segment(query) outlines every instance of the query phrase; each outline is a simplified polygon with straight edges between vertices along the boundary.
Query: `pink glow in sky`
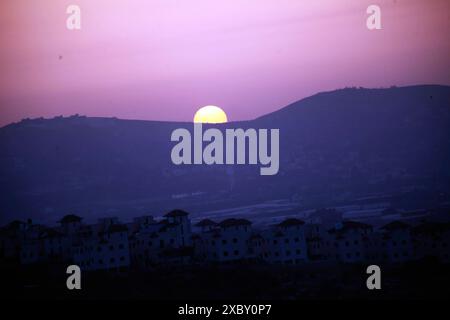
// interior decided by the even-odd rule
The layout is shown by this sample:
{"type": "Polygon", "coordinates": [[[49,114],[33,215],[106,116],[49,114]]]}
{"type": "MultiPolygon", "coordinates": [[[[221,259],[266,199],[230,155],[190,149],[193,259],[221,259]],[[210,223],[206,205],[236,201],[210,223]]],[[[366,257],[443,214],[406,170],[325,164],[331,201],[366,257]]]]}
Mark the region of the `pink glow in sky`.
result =
{"type": "Polygon", "coordinates": [[[349,86],[382,87],[418,84],[450,84],[450,0],[440,0],[200,0],[1,0],[0,5],[0,126],[27,117],[50,117],[77,113],[92,116],[163,120],[191,120],[196,110],[204,105],[216,105],[225,110],[231,120],[251,119],[276,110],[294,101],[315,93],[349,86]],[[382,30],[369,31],[366,27],[366,8],[372,3],[382,8],[382,30]],[[81,7],[82,29],[77,31],[66,30],[66,7],[74,3],[81,7]]]}

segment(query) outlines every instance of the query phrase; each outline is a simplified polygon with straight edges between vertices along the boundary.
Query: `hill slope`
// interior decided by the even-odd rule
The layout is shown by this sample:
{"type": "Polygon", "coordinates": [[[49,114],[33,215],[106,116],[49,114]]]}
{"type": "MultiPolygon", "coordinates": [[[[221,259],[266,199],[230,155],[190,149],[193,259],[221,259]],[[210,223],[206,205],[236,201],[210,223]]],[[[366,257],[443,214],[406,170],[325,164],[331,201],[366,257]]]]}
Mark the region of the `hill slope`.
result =
{"type": "Polygon", "coordinates": [[[160,122],[78,117],[27,120],[0,128],[0,191],[2,195],[0,210],[2,223],[15,218],[33,217],[43,221],[54,221],[68,210],[89,217],[109,215],[131,216],[180,206],[198,212],[208,209],[220,209],[235,205],[279,198],[299,198],[302,206],[324,206],[375,193],[417,192],[429,200],[431,194],[448,192],[450,171],[450,87],[430,85],[383,89],[345,89],[317,94],[292,104],[280,110],[251,121],[227,124],[219,127],[280,128],[280,172],[275,176],[259,176],[259,166],[174,166],[170,160],[170,134],[175,128],[192,126],[186,123],[160,122]]]}

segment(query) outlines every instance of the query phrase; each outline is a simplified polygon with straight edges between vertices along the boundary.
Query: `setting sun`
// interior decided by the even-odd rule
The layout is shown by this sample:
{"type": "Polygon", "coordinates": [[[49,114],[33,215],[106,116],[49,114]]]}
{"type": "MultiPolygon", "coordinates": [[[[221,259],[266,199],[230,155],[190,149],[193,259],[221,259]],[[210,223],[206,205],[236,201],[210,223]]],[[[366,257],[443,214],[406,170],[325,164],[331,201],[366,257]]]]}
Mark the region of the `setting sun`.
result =
{"type": "Polygon", "coordinates": [[[199,109],[195,114],[194,119],[194,123],[226,123],[227,121],[227,116],[225,112],[220,108],[216,106],[209,105],[199,109]]]}

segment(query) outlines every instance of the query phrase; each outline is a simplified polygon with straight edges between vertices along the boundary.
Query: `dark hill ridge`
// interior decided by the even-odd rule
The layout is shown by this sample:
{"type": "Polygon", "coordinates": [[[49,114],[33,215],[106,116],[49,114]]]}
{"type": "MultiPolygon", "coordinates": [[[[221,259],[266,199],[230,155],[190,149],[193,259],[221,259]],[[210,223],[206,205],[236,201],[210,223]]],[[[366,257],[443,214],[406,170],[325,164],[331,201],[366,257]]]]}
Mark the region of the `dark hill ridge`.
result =
{"type": "Polygon", "coordinates": [[[69,211],[88,217],[111,215],[130,216],[179,207],[198,212],[208,209],[223,209],[233,205],[290,197],[301,198],[301,206],[325,206],[373,193],[397,193],[415,189],[420,195],[412,197],[437,202],[430,194],[448,192],[450,171],[450,86],[427,85],[384,89],[346,89],[320,93],[292,104],[280,110],[254,120],[227,124],[218,127],[280,128],[280,171],[277,176],[263,177],[259,175],[259,166],[173,166],[170,160],[170,134],[176,128],[191,125],[185,123],[78,117],[27,120],[0,128],[0,190],[2,197],[0,204],[0,223],[15,218],[33,217],[45,221],[55,221],[69,211]]]}

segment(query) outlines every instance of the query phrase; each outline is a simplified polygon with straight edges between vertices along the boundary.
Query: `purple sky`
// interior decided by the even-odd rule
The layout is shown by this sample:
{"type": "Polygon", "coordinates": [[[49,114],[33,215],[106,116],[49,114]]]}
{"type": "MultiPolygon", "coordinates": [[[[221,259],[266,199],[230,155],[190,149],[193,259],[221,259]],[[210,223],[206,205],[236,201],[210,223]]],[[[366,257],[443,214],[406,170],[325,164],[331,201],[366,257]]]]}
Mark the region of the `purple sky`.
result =
{"type": "Polygon", "coordinates": [[[379,87],[419,84],[450,84],[450,1],[446,0],[301,0],[82,0],[58,1],[0,0],[0,126],[27,117],[49,117],[79,113],[90,116],[114,116],[122,118],[190,121],[198,108],[211,104],[219,106],[227,112],[229,120],[250,119],[278,109],[292,102],[317,92],[350,86],[379,87]],[[65,28],[66,6],[77,3],[82,9],[82,31],[70,31],[65,28]],[[366,27],[366,9],[369,4],[381,5],[383,30],[369,31],[366,27]]]}

